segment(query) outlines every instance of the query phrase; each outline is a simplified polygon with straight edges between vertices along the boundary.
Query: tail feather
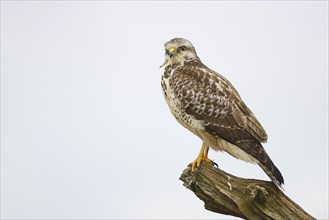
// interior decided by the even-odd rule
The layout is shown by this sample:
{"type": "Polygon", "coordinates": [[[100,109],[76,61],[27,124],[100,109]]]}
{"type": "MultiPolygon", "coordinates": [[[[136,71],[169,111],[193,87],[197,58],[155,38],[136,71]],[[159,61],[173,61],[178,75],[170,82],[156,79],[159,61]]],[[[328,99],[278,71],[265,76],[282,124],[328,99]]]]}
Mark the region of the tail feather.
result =
{"type": "MultiPolygon", "coordinates": [[[[282,175],[278,168],[274,164],[262,145],[261,142],[249,133],[243,130],[237,131],[233,129],[212,125],[207,125],[205,128],[207,132],[218,137],[218,145],[217,149],[226,151],[233,156],[239,159],[244,160],[248,162],[255,162],[261,167],[274,183],[277,186],[282,189],[282,185],[284,184],[284,180],[282,175]],[[252,160],[249,159],[251,156],[252,160]],[[237,147],[238,149],[234,148],[237,147]]],[[[264,134],[264,140],[266,136],[267,137],[265,132],[264,134]]]]}
{"type": "Polygon", "coordinates": [[[276,167],[272,161],[268,161],[272,164],[267,163],[266,165],[261,163],[259,163],[259,165],[264,171],[272,181],[275,185],[282,189],[283,189],[282,185],[284,184],[284,179],[281,173],[277,167],[276,167]]]}
{"type": "Polygon", "coordinates": [[[284,179],[280,171],[279,170],[272,161],[271,159],[259,141],[253,140],[250,140],[246,141],[242,141],[237,144],[240,148],[254,157],[257,161],[257,163],[264,171],[269,177],[275,185],[282,189],[282,185],[284,184],[284,179]]]}

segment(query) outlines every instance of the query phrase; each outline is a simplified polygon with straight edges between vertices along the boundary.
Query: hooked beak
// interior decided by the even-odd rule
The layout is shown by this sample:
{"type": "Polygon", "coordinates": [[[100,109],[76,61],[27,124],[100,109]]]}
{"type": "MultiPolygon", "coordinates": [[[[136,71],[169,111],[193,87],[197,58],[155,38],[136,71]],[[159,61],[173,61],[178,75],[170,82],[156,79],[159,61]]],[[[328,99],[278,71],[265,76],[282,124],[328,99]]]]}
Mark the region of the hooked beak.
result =
{"type": "MultiPolygon", "coordinates": [[[[168,54],[170,58],[174,57],[176,55],[176,51],[175,48],[171,47],[168,51],[168,54]]],[[[164,65],[165,67],[168,62],[168,61],[167,57],[164,63],[164,64],[161,65],[160,68],[164,67],[164,65]]]]}
{"type": "Polygon", "coordinates": [[[172,58],[175,54],[175,48],[170,48],[169,51],[169,57],[172,58]]]}

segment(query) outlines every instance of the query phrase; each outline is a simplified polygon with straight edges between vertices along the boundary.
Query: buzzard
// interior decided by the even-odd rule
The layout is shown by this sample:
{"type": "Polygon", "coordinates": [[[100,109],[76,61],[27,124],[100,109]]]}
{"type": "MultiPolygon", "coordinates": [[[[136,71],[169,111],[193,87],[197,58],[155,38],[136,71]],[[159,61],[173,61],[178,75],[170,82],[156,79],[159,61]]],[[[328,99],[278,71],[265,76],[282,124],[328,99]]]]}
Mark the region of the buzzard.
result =
{"type": "Polygon", "coordinates": [[[196,159],[192,162],[192,172],[200,165],[202,160],[211,162],[207,155],[210,147],[216,151],[224,151],[236,158],[248,162],[258,164],[275,184],[280,187],[284,184],[284,179],[278,168],[274,164],[269,156],[266,152],[261,143],[266,142],[268,137],[264,129],[253,113],[242,100],[238,92],[228,80],[202,63],[193,46],[188,40],[181,38],[174,38],[164,44],[165,48],[165,63],[161,66],[164,70],[161,80],[161,84],[164,96],[172,114],[181,125],[189,130],[203,141],[200,152],[196,159]]]}

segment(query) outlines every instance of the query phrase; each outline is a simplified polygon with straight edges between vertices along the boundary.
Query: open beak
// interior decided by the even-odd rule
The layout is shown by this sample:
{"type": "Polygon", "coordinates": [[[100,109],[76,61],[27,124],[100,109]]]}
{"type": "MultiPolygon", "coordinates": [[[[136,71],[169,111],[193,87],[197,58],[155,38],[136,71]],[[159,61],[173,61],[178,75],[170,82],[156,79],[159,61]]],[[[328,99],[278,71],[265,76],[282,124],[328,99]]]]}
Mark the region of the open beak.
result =
{"type": "Polygon", "coordinates": [[[169,51],[169,57],[172,58],[175,54],[175,48],[170,48],[169,51]]]}

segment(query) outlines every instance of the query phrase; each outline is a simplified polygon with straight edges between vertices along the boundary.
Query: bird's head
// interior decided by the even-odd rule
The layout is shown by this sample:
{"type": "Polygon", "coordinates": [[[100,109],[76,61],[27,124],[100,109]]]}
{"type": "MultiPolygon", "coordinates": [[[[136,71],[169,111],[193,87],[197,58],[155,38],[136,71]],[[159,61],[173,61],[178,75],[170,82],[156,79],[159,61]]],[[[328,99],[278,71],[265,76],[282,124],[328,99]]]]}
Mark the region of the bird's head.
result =
{"type": "Polygon", "coordinates": [[[185,61],[190,61],[192,60],[199,59],[193,46],[190,41],[187,40],[182,38],[174,38],[164,44],[165,50],[165,60],[164,64],[159,67],[165,67],[169,65],[176,64],[182,64],[182,66],[185,61]]]}

